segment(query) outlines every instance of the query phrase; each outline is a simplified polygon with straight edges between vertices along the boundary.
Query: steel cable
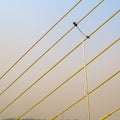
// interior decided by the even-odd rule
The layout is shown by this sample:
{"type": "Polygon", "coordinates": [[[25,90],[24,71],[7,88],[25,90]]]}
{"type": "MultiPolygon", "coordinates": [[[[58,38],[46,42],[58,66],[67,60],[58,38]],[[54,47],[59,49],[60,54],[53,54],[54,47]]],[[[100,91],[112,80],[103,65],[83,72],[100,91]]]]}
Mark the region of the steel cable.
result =
{"type": "MultiPolygon", "coordinates": [[[[50,119],[53,120],[54,120],[67,111],[77,104],[85,98],[86,98],[86,95],[83,96],[69,106],[59,113],[50,119]]],[[[105,80],[100,84],[90,91],[89,94],[93,93],[95,91],[102,86],[107,82],[110,80],[119,73],[120,73],[120,70],[119,70],[113,74],[108,78],[105,80]]],[[[19,119],[18,118],[18,120],[19,120],[19,119]]]]}
{"type": "MultiPolygon", "coordinates": [[[[0,113],[2,113],[4,111],[10,106],[24,94],[31,88],[39,81],[48,73],[60,63],[62,62],[60,61],[62,61],[68,56],[82,44],[83,43],[81,42],[76,46],[68,53],[54,65],[49,69],[40,77],[33,83],[27,88],[19,95],[11,102],[1,110],[0,109],[0,113]]],[[[88,36],[91,36],[95,33],[103,26],[116,15],[120,12],[120,10],[117,11],[111,16],[106,20],[98,27],[88,36]]],[[[83,42],[84,42],[88,39],[86,38],[82,40],[84,41],[83,42]]]]}
{"type": "Polygon", "coordinates": [[[28,52],[32,50],[45,36],[56,26],[59,22],[73,10],[82,0],[79,0],[73,7],[60,18],[48,31],[39,39],[24,53],[11,67],[0,77],[0,81],[14,66],[27,54],[28,54],[28,52]]]}
{"type": "MultiPolygon", "coordinates": [[[[4,93],[17,81],[19,80],[17,79],[20,79],[27,71],[41,59],[55,46],[56,45],[68,34],[73,30],[74,26],[72,27],[60,38],[45,52],[37,59],[27,68],[18,76],[15,80],[11,83],[1,92],[0,91],[0,96],[4,93]]],[[[95,11],[95,7],[96,8],[105,0],[100,1],[94,8],[93,8],[85,15],[77,22],[79,23],[85,19],[94,9],[95,11]]]]}

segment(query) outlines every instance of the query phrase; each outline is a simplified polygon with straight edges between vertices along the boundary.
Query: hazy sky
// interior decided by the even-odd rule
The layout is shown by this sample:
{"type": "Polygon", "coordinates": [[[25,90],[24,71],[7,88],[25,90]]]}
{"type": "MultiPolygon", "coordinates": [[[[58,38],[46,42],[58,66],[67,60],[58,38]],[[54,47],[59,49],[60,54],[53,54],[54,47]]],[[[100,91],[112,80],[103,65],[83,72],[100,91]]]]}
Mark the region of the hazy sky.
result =
{"type": "MultiPolygon", "coordinates": [[[[0,76],[33,44],[56,22],[79,0],[9,0],[0,0],[0,76]]],[[[50,72],[28,91],[13,104],[0,115],[0,119],[13,117],[14,118],[18,116],[25,111],[66,79],[71,76],[71,74],[78,70],[83,64],[82,52],[82,48],[79,47],[63,61],[50,72]]],[[[79,43],[84,38],[75,27],[69,34],[37,63],[0,97],[0,110],[10,103],[14,99],[23,91],[36,80],[42,75],[53,65],[58,61],[67,53],[79,43]]],[[[79,20],[91,9],[101,0],[83,0],[80,4],[55,27],[47,36],[19,62],[0,82],[0,92],[2,91],[13,81],[34,61],[40,56],[68,30],[73,26],[73,22],[79,20]]],[[[82,70],[79,74],[78,74],[62,87],[30,112],[23,117],[26,118],[45,118],[48,120],[53,116],[58,113],[66,107],[85,94],[85,87],[84,74],[82,70]]],[[[91,120],[96,120],[114,109],[120,105],[120,93],[119,95],[120,87],[120,74],[119,74],[102,87],[92,94],[90,96],[91,120]]],[[[97,85],[107,78],[120,69],[120,42],[118,42],[113,46],[106,52],[100,57],[87,67],[88,75],[88,80],[89,90],[93,89],[97,85]]],[[[113,41],[120,37],[120,13],[119,13],[106,24],[87,41],[85,42],[86,56],[87,62],[90,60],[113,41]]],[[[116,0],[112,1],[106,0],[85,19],[79,25],[80,29],[86,34],[88,35],[94,30],[116,11],[120,9],[120,0],[116,0]]],[[[63,119],[71,119],[76,118],[80,120],[87,120],[86,105],[86,98],[78,104],[58,118],[58,120],[63,119]]],[[[120,111],[112,116],[107,120],[120,120],[120,111]]]]}

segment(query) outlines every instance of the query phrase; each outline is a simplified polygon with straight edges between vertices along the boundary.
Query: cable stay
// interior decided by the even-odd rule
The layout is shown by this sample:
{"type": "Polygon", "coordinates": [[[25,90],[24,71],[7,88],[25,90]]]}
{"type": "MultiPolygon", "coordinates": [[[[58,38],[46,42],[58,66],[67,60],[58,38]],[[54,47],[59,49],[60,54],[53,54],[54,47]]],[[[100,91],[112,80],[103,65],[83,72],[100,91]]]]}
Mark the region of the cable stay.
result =
{"type": "MultiPolygon", "coordinates": [[[[70,105],[62,111],[50,119],[51,120],[55,120],[56,119],[61,115],[73,107],[85,98],[86,98],[86,95],[83,96],[70,105]]],[[[101,87],[102,86],[109,81],[118,74],[120,73],[120,70],[117,71],[108,78],[105,80],[100,84],[90,91],[89,90],[89,94],[91,94],[101,87]]],[[[104,120],[103,118],[102,120],[104,120]]]]}
{"type": "Polygon", "coordinates": [[[107,114],[98,120],[104,120],[111,116],[115,113],[119,111],[120,111],[120,106],[118,107],[111,112],[107,114]]]}
{"type": "MultiPolygon", "coordinates": [[[[77,45],[69,52],[61,59],[49,69],[41,76],[33,83],[20,94],[12,101],[6,106],[1,110],[0,109],[0,113],[2,113],[4,111],[10,106],[24,94],[30,89],[39,81],[48,73],[52,70],[60,63],[68,56],[75,50],[78,48],[79,48],[79,47],[82,43],[83,42],[84,42],[88,39],[86,38],[84,38],[83,41],[78,44],[79,45],[77,45]]],[[[92,32],[89,36],[92,36],[94,34],[102,27],[116,15],[120,12],[120,10],[117,11],[105,21],[92,32]]]]}
{"type": "Polygon", "coordinates": [[[22,60],[34,47],[47,35],[59,22],[60,24],[60,21],[70,13],[75,7],[79,5],[79,3],[83,0],[79,0],[75,5],[62,16],[50,29],[39,39],[24,53],[13,65],[9,68],[8,69],[0,78],[0,81],[12,68],[18,64],[18,62],[22,60]]]}
{"type": "MultiPolygon", "coordinates": [[[[63,82],[54,89],[48,94],[42,98],[31,107],[24,112],[20,115],[19,116],[18,118],[17,116],[18,120],[21,118],[33,109],[46,99],[55,92],[61,87],[74,77],[76,75],[84,69],[84,66],[82,67],[72,74],[68,79],[64,80],[64,82],[63,82]]],[[[111,47],[120,40],[120,36],[119,38],[115,40],[108,46],[102,51],[99,53],[92,59],[87,63],[86,62],[86,66],[88,66],[90,64],[99,57],[111,47]]],[[[118,74],[120,71],[117,72],[117,73],[118,74]]]]}
{"type": "MultiPolygon", "coordinates": [[[[0,91],[0,96],[4,93],[16,82],[30,69],[31,69],[33,65],[34,65],[44,57],[50,50],[54,47],[66,36],[73,30],[75,26],[72,27],[60,38],[49,48],[45,51],[47,52],[44,52],[41,56],[37,57],[39,58],[37,59],[27,68],[18,76],[15,80],[11,83],[1,92],[0,91]]],[[[100,2],[94,7],[85,15],[78,21],[78,23],[82,22],[89,14],[93,12],[93,9],[94,11],[96,7],[97,8],[103,1],[103,0],[100,2]]]]}

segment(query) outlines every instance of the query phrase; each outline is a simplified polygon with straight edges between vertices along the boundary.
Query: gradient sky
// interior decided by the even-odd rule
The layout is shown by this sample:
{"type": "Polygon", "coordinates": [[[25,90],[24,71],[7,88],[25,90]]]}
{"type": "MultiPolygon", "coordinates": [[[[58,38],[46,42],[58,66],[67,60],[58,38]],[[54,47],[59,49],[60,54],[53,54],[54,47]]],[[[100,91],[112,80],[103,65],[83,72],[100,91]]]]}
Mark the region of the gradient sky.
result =
{"type": "MultiPolygon", "coordinates": [[[[78,0],[70,0],[68,1],[62,0],[0,0],[0,75],[2,75],[21,55],[43,35],[47,30],[69,10],[78,0]]],[[[4,118],[16,117],[26,110],[31,106],[61,83],[66,79],[73,73],[79,69],[83,64],[82,52],[82,48],[80,47],[70,55],[62,62],[50,72],[39,82],[21,97],[10,107],[0,114],[0,120],[4,118]]],[[[0,110],[4,107],[17,96],[26,88],[30,85],[53,65],[76,45],[81,41],[83,37],[75,27],[70,33],[35,65],[8,90],[4,94],[0,96],[0,110]]],[[[17,78],[20,73],[25,69],[37,58],[41,55],[59,38],[70,28],[73,26],[72,22],[77,21],[100,1],[101,0],[84,0],[67,16],[30,52],[0,81],[0,91],[4,90],[9,84],[17,78]]],[[[56,114],[85,94],[85,86],[84,75],[83,70],[73,78],[66,84],[57,91],[34,109],[24,116],[24,118],[45,118],[48,120],[54,115],[56,114]]],[[[120,93],[119,95],[120,87],[120,74],[119,74],[102,87],[92,94],[90,96],[91,120],[96,120],[114,109],[120,105],[120,93]]],[[[113,46],[99,58],[87,67],[88,74],[88,78],[89,90],[90,90],[107,78],[116,71],[120,69],[120,42],[118,42],[113,46]]],[[[86,56],[86,60],[88,61],[91,59],[112,42],[120,36],[120,12],[106,24],[87,41],[85,42],[86,56]]],[[[112,1],[108,0],[105,0],[98,8],[83,21],[79,25],[80,29],[86,34],[88,35],[109,17],[116,11],[120,9],[120,0],[116,0],[112,1]]],[[[86,105],[86,99],[81,102],[68,111],[58,118],[58,120],[63,119],[72,119],[76,118],[79,120],[87,120],[86,105]]],[[[112,116],[107,120],[120,120],[120,111],[112,116]]]]}

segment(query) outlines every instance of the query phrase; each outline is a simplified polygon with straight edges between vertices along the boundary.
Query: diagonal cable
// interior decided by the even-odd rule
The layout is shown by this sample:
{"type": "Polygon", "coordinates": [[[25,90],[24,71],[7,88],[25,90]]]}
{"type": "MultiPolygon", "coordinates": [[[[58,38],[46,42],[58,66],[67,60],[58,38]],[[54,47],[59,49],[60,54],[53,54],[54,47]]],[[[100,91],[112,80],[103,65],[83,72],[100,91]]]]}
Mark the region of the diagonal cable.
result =
{"type": "MultiPolygon", "coordinates": [[[[20,115],[19,115],[18,119],[19,119],[29,112],[34,108],[37,106],[51,95],[56,91],[70,80],[76,75],[84,69],[84,66],[82,67],[71,75],[68,79],[64,80],[64,82],[63,82],[59,85],[53,90],[44,97],[42,98],[31,107],[23,113],[20,115]]],[[[111,47],[120,40],[120,36],[119,38],[113,41],[112,43],[99,53],[97,54],[99,55],[97,55],[87,63],[86,62],[86,66],[88,66],[90,64],[99,57],[111,47]]]]}
{"type": "Polygon", "coordinates": [[[43,39],[55,26],[65,17],[79,4],[82,0],[79,0],[74,6],[61,17],[49,30],[39,39],[24,53],[13,65],[9,68],[8,69],[0,78],[0,80],[14,67],[23,57],[27,55],[29,51],[30,51],[43,39]]]}
{"type": "Polygon", "coordinates": [[[115,113],[119,111],[120,111],[120,106],[118,107],[111,112],[107,114],[98,120],[105,120],[106,119],[115,113]]]}
{"type": "MultiPolygon", "coordinates": [[[[86,98],[86,95],[83,96],[73,103],[66,108],[62,111],[50,119],[50,120],[54,120],[67,111],[77,104],[85,98],[86,98]]],[[[102,86],[107,82],[113,78],[115,76],[120,73],[120,70],[117,71],[108,78],[105,80],[100,84],[90,91],[89,92],[90,95],[92,93],[102,86]]],[[[19,120],[18,118],[17,120],[19,120]]]]}
{"type": "MultiPolygon", "coordinates": [[[[0,96],[5,92],[17,81],[19,80],[17,79],[20,79],[27,71],[41,59],[55,46],[56,45],[68,34],[73,30],[74,26],[72,27],[60,38],[47,50],[45,51],[47,52],[45,52],[37,59],[27,68],[18,76],[15,80],[11,83],[1,92],[0,91],[0,96]]],[[[85,19],[88,15],[100,5],[104,0],[101,1],[93,8],[85,15],[77,22],[79,23],[85,19]]]]}
{"type": "MultiPolygon", "coordinates": [[[[49,69],[41,76],[33,83],[27,88],[19,95],[12,101],[6,106],[1,110],[0,109],[0,113],[2,113],[4,111],[10,106],[24,94],[38,82],[48,73],[52,70],[60,63],[68,56],[75,50],[78,48],[79,48],[79,46],[83,43],[81,42],[77,45],[69,52],[61,59],[49,69]]],[[[106,20],[92,32],[89,36],[92,36],[94,34],[102,27],[116,15],[120,12],[120,10],[117,11],[111,16],[106,20]]],[[[82,42],[84,42],[88,39],[86,38],[82,40],[84,41],[82,42]]]]}

